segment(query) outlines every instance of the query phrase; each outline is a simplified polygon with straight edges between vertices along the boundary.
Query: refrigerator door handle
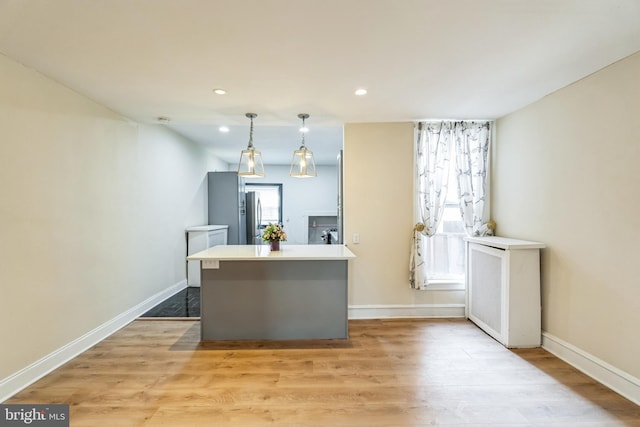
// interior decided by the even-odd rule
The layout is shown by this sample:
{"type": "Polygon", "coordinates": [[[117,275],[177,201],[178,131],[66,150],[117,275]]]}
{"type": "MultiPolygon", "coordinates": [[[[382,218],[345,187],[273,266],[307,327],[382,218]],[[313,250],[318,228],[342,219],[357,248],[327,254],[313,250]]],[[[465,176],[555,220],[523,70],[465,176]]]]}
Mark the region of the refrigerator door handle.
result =
{"type": "Polygon", "coordinates": [[[257,227],[259,231],[260,227],[260,226],[262,222],[262,212],[261,201],[258,197],[257,204],[257,218],[258,216],[257,227]]]}

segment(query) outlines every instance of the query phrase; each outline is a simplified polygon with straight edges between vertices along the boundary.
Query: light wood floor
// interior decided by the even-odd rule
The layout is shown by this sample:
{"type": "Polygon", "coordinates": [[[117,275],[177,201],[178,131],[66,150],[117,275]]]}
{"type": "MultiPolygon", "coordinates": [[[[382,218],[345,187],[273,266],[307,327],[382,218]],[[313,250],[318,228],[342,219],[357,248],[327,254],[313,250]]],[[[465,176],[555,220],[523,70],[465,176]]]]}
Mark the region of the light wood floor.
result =
{"type": "Polygon", "coordinates": [[[199,323],[195,321],[138,320],[26,389],[5,403],[70,403],[71,426],[111,427],[132,426],[390,426],[640,426],[640,407],[614,393],[541,349],[509,351],[472,324],[463,320],[368,320],[350,321],[350,341],[199,343],[199,323]]]}

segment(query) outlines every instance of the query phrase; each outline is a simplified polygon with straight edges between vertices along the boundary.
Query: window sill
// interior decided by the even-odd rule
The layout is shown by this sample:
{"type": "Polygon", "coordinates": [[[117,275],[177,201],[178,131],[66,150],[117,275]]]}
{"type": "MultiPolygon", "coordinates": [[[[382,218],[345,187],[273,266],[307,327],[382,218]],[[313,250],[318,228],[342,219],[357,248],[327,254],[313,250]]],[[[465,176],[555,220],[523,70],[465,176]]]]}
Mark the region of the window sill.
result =
{"type": "Polygon", "coordinates": [[[465,290],[465,284],[463,280],[459,279],[431,279],[426,287],[426,290],[450,291],[454,291],[465,290]]]}

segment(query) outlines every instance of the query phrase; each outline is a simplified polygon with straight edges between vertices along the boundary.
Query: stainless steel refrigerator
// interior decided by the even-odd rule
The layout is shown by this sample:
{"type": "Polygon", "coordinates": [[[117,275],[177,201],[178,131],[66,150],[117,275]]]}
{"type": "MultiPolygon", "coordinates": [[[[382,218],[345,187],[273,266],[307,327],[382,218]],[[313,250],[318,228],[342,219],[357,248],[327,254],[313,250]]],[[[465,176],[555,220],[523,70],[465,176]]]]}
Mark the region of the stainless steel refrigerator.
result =
{"type": "Polygon", "coordinates": [[[246,220],[247,244],[253,245],[262,244],[261,236],[262,230],[260,226],[262,221],[262,208],[259,196],[259,194],[255,192],[246,192],[246,220]]]}

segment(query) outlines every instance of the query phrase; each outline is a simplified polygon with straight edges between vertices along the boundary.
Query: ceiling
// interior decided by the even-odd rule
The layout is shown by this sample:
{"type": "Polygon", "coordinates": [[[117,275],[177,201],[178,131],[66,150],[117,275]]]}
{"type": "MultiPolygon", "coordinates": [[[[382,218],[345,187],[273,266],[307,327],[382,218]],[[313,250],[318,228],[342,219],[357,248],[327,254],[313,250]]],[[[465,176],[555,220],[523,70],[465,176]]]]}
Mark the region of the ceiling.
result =
{"type": "Polygon", "coordinates": [[[640,51],[640,0],[169,0],[0,0],[0,52],[104,105],[141,123],[156,123],[159,116],[171,118],[166,126],[210,148],[226,162],[237,163],[240,149],[247,146],[249,122],[244,113],[256,112],[254,143],[269,164],[287,164],[300,139],[298,113],[309,113],[307,145],[318,157],[318,163],[333,163],[342,141],[342,124],[350,122],[410,121],[429,118],[494,119],[514,111],[635,52],[640,51]],[[354,96],[356,88],[367,88],[367,96],[354,96]],[[215,95],[213,88],[225,88],[227,95],[215,95]],[[223,124],[231,129],[225,135],[217,130],[223,124]]]}

